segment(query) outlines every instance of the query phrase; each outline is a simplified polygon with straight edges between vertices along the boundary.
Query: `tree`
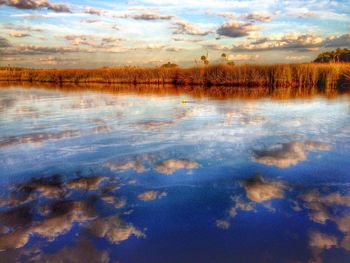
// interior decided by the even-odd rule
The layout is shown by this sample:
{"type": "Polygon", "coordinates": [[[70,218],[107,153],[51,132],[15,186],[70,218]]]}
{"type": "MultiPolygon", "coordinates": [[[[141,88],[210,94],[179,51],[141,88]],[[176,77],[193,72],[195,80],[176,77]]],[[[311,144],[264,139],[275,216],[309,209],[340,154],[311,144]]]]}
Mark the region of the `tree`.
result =
{"type": "Polygon", "coordinates": [[[314,62],[322,63],[337,62],[350,62],[350,50],[349,50],[346,48],[340,49],[342,48],[338,48],[334,51],[328,52],[324,52],[318,55],[314,62]]]}
{"type": "Polygon", "coordinates": [[[349,61],[347,58],[350,53],[350,52],[347,48],[341,49],[342,48],[337,48],[335,52],[335,62],[343,62],[348,61],[349,63],[350,59],[349,61]]]}
{"type": "Polygon", "coordinates": [[[179,65],[169,62],[167,63],[162,65],[161,68],[177,68],[178,66],[179,65]]]}
{"type": "Polygon", "coordinates": [[[204,55],[202,55],[201,58],[201,60],[205,66],[208,66],[209,62],[208,57],[204,55]]]}
{"type": "Polygon", "coordinates": [[[227,59],[227,57],[226,53],[222,53],[221,56],[221,63],[224,64],[225,64],[225,63],[227,59]]]}
{"type": "Polygon", "coordinates": [[[231,61],[227,62],[227,65],[230,66],[234,66],[235,64],[235,62],[234,61],[231,61]]]}

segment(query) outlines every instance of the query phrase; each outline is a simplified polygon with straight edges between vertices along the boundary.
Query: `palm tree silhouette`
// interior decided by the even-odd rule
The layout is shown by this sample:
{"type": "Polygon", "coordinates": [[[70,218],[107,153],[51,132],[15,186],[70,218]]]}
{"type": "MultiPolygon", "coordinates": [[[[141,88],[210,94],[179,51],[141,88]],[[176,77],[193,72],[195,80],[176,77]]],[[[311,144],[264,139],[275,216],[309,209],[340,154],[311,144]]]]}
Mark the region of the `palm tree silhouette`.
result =
{"type": "Polygon", "coordinates": [[[226,53],[222,53],[221,56],[221,63],[224,64],[225,64],[225,63],[227,59],[227,54],[226,53]]]}

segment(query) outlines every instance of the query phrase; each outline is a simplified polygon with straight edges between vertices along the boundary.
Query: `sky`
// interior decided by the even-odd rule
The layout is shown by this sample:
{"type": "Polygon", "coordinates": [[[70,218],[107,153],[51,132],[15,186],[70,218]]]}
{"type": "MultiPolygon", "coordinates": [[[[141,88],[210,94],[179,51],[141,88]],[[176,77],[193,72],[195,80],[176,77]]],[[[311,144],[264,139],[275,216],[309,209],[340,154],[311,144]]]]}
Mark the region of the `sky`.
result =
{"type": "Polygon", "coordinates": [[[198,0],[155,0],[103,1],[81,0],[68,1],[62,0],[0,0],[0,66],[8,65],[41,68],[88,68],[126,66],[152,67],[161,65],[169,61],[184,67],[190,67],[201,63],[200,56],[208,54],[210,64],[220,63],[221,53],[227,54],[227,59],[238,64],[251,63],[293,63],[311,61],[321,52],[341,47],[350,47],[350,0],[333,1],[327,0],[313,0],[309,1],[295,0],[286,1],[280,0],[218,0],[214,1],[198,0]]]}

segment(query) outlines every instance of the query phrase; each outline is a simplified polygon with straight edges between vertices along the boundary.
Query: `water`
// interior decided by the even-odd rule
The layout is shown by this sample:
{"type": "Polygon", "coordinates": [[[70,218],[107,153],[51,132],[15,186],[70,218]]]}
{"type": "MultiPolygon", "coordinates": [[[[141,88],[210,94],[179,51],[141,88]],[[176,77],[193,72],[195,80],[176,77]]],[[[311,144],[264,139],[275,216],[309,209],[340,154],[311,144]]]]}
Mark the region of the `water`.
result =
{"type": "Polygon", "coordinates": [[[101,90],[72,88],[68,89],[11,86],[0,88],[0,183],[1,187],[0,210],[0,262],[28,261],[47,262],[350,262],[350,101],[347,95],[321,96],[313,94],[294,94],[294,98],[282,93],[277,96],[260,95],[252,91],[225,99],[183,89],[134,88],[101,90]]]}

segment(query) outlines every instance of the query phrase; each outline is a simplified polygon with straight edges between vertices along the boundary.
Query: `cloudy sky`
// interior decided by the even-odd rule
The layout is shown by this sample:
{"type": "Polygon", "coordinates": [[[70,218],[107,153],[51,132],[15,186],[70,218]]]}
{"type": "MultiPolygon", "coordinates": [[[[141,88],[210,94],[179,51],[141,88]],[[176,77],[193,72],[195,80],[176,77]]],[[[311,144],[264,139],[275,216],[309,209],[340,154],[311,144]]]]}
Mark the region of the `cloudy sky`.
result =
{"type": "Polygon", "coordinates": [[[329,0],[294,1],[272,0],[210,0],[116,0],[97,1],[87,0],[0,0],[0,65],[9,65],[35,67],[93,67],[131,65],[144,66],[158,66],[168,61],[174,62],[182,66],[192,66],[200,61],[199,57],[208,52],[210,63],[218,62],[221,53],[225,52],[230,60],[240,63],[255,63],[300,62],[313,60],[319,52],[337,47],[350,47],[350,0],[333,1],[329,0]]]}

